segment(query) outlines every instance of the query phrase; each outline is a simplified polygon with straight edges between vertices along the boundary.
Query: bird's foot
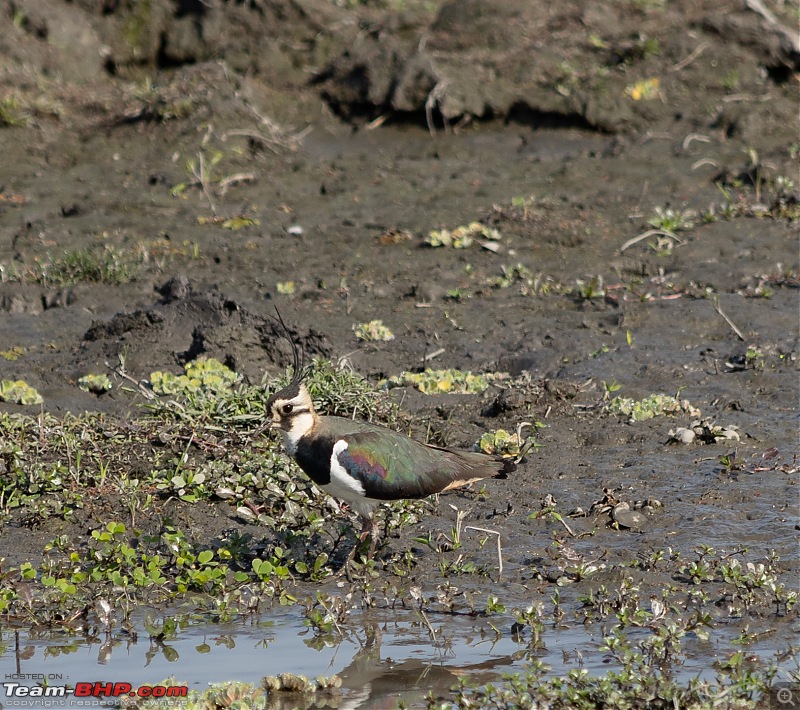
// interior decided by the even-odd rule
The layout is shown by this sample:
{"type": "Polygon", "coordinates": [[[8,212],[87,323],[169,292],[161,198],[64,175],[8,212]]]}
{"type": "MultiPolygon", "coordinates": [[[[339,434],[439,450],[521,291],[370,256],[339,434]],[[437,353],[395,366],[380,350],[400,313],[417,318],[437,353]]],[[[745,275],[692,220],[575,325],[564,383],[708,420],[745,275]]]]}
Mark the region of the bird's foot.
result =
{"type": "Polygon", "coordinates": [[[357,541],[349,553],[341,569],[336,573],[336,577],[346,576],[349,582],[353,581],[352,573],[355,571],[354,566],[362,567],[367,564],[373,559],[375,551],[377,539],[374,524],[371,517],[362,516],[362,530],[357,537],[357,541]],[[358,554],[368,537],[370,538],[369,549],[366,557],[361,556],[362,564],[356,560],[358,554]]]}

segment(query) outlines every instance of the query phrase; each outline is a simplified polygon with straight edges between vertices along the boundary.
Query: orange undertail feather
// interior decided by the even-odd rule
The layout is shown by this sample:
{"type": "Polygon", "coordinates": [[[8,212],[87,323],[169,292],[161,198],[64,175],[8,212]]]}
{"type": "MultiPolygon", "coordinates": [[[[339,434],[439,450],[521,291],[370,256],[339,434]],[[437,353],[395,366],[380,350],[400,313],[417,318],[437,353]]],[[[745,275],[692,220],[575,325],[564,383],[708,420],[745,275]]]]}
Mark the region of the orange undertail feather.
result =
{"type": "Polygon", "coordinates": [[[509,459],[496,459],[497,463],[502,463],[503,467],[494,474],[486,476],[478,476],[454,480],[445,487],[442,492],[459,488],[484,479],[489,478],[504,479],[508,478],[508,474],[516,470],[517,466],[513,460],[509,459]]]}

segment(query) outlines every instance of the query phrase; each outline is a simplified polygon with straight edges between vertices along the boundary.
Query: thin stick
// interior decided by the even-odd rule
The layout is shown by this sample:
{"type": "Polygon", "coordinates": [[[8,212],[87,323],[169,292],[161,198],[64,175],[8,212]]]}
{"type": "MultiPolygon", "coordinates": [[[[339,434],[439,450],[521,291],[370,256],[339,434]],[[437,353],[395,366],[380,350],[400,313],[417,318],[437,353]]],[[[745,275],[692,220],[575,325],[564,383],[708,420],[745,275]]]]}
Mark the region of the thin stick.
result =
{"type": "Polygon", "coordinates": [[[704,158],[699,160],[692,164],[691,169],[694,170],[705,165],[709,165],[715,168],[719,167],[715,161],[710,158],[704,158]]]}
{"type": "Polygon", "coordinates": [[[146,399],[151,400],[156,399],[156,395],[145,387],[141,381],[138,381],[126,373],[122,367],[113,367],[106,361],[105,363],[106,367],[119,376],[133,384],[137,389],[146,399]]]}
{"type": "Polygon", "coordinates": [[[769,24],[773,25],[777,24],[776,18],[763,4],[760,0],[746,0],[745,4],[747,8],[761,15],[769,24]]]}
{"type": "Polygon", "coordinates": [[[689,133],[684,139],[681,147],[685,150],[689,147],[690,143],[695,140],[706,143],[709,143],[711,139],[707,136],[703,134],[697,133],[689,133]]]}
{"type": "Polygon", "coordinates": [[[440,348],[431,353],[423,356],[422,360],[423,364],[446,352],[446,348],[440,348]]]}
{"type": "Polygon", "coordinates": [[[741,341],[745,341],[746,339],[742,333],[732,321],[722,310],[719,304],[719,300],[718,297],[714,299],[714,307],[717,313],[724,319],[741,341]]]}
{"type": "Polygon", "coordinates": [[[495,535],[497,543],[498,565],[499,568],[498,581],[502,578],[503,569],[503,565],[501,543],[501,534],[499,531],[473,526],[465,526],[464,530],[473,530],[495,535]]]}
{"type": "Polygon", "coordinates": [[[382,114],[373,120],[367,123],[365,127],[366,130],[373,130],[383,125],[384,122],[390,118],[390,114],[382,114]]]}
{"type": "Polygon", "coordinates": [[[623,252],[638,242],[651,236],[664,236],[674,240],[680,245],[684,242],[672,232],[668,230],[660,229],[651,229],[625,242],[620,248],[620,252],[623,252]]]}
{"type": "Polygon", "coordinates": [[[436,631],[432,626],[425,612],[420,604],[418,611],[421,617],[425,623],[428,629],[432,639],[432,641],[436,642],[436,631]]]}
{"type": "Polygon", "coordinates": [[[574,532],[566,522],[561,515],[558,515],[558,520],[565,528],[571,537],[572,537],[574,538],[578,536],[574,532]]]}
{"type": "Polygon", "coordinates": [[[323,600],[318,597],[317,601],[325,610],[328,614],[328,616],[334,625],[341,637],[346,638],[346,635],[339,624],[334,614],[324,602],[323,600]]]}
{"type": "Polygon", "coordinates": [[[208,201],[214,215],[217,214],[216,206],[210,193],[209,184],[208,184],[204,157],[201,151],[198,153],[199,161],[199,174],[197,174],[201,189],[208,201]]]}
{"type": "Polygon", "coordinates": [[[240,183],[253,182],[256,178],[255,173],[236,173],[221,179],[218,184],[220,188],[220,192],[224,195],[229,187],[234,186],[240,183]]]}
{"type": "Polygon", "coordinates": [[[708,42],[703,42],[691,53],[687,57],[671,67],[669,71],[674,72],[681,70],[687,66],[695,60],[708,48],[709,44],[708,42]]]}

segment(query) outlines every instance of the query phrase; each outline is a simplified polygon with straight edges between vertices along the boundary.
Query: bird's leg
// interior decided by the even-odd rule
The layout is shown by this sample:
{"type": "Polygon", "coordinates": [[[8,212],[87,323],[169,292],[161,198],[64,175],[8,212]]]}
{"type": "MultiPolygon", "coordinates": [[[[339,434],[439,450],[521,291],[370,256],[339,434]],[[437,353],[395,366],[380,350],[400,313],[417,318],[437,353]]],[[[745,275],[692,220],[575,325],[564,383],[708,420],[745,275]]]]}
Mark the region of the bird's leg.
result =
{"type": "Polygon", "coordinates": [[[368,559],[371,559],[374,554],[375,544],[376,540],[374,520],[372,515],[359,514],[362,525],[362,529],[358,536],[358,541],[350,555],[351,561],[368,536],[370,539],[370,543],[368,559]]]}
{"type": "Polygon", "coordinates": [[[374,557],[377,539],[376,527],[373,514],[367,517],[362,516],[363,525],[362,534],[364,538],[369,534],[370,542],[367,560],[372,560],[374,557]]]}
{"type": "Polygon", "coordinates": [[[367,560],[371,559],[374,554],[376,539],[374,521],[372,516],[362,514],[359,516],[362,523],[362,528],[357,537],[357,541],[349,553],[342,567],[339,571],[336,576],[344,574],[350,579],[350,566],[368,536],[370,537],[370,546],[367,560]]]}

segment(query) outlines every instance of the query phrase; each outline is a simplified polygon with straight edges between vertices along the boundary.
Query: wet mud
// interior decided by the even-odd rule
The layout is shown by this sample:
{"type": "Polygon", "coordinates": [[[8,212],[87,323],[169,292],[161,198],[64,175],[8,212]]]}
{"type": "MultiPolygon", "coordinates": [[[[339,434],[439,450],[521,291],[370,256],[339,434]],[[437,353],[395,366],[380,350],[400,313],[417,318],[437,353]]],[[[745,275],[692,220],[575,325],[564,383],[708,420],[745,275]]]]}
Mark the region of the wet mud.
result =
{"type": "MultiPolygon", "coordinates": [[[[271,316],[277,307],[307,354],[337,362],[374,382],[428,366],[511,375],[479,395],[447,395],[393,390],[405,431],[422,440],[469,448],[487,431],[538,422],[536,443],[511,479],[430,500],[418,522],[392,531],[381,549],[377,586],[417,590],[431,611],[472,613],[468,599],[495,595],[506,608],[553,603],[573,613],[591,591],[616,588],[631,573],[644,600],[675,586],[690,596],[699,583],[682,564],[652,564],[643,560],[659,549],[691,561],[702,544],[758,565],[777,554],[776,576],[797,587],[798,467],[798,61],[795,9],[733,3],[605,3],[504,3],[456,2],[342,8],[327,2],[210,3],[183,15],[168,2],[106,5],[45,0],[29,6],[0,1],[0,380],[23,380],[42,395],[43,405],[0,404],[2,412],[64,416],[95,410],[114,422],[132,420],[147,401],[140,385],[156,370],[178,373],[199,355],[214,357],[254,384],[285,373],[293,354],[271,316]],[[689,402],[694,409],[640,421],[607,409],[616,395],[640,401],[660,392],[689,402]],[[429,233],[476,223],[498,231],[465,248],[431,247],[429,233]],[[379,318],[395,335],[389,342],[359,342],[353,327],[379,318]],[[718,426],[736,435],[675,442],[675,429],[718,426]],[[115,387],[101,396],[78,388],[81,376],[108,373],[115,387]],[[469,527],[457,546],[445,544],[457,523],[469,527]],[[467,560],[481,573],[456,572],[467,560]],[[562,519],[540,514],[548,502],[562,519]],[[415,562],[401,569],[407,550],[415,562]]],[[[35,519],[18,509],[4,512],[1,554],[7,566],[38,559],[54,535],[84,536],[101,521],[127,513],[119,500],[101,497],[70,519],[35,519]]],[[[768,634],[764,657],[793,643],[797,609],[743,609],[723,596],[707,605],[716,631],[711,647],[697,640],[687,653],[711,667],[743,628],[768,634]]],[[[180,519],[196,540],[210,540],[235,527],[265,547],[276,542],[264,525],[242,519],[225,499],[185,506],[161,499],[145,528],[180,519]]],[[[302,584],[296,594],[343,593],[340,581],[302,584]]],[[[339,541],[320,540],[320,550],[341,562],[339,541]]],[[[150,468],[145,446],[132,470],[150,468]]]]}

